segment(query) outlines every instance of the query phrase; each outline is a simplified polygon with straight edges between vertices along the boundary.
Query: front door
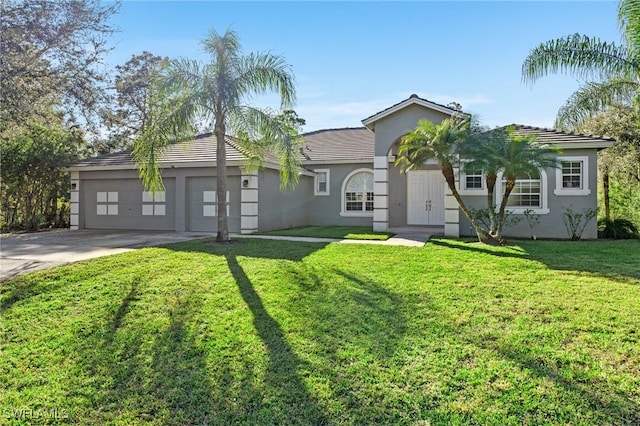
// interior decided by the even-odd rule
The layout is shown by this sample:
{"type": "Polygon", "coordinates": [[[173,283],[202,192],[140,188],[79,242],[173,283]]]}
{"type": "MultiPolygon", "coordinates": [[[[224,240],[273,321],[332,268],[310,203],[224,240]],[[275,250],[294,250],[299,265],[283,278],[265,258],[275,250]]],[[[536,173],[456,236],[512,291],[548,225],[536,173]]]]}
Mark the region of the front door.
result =
{"type": "Polygon", "coordinates": [[[439,170],[412,171],[407,173],[408,192],[407,215],[407,225],[430,225],[439,226],[444,225],[445,221],[444,192],[446,183],[442,174],[439,170]]]}

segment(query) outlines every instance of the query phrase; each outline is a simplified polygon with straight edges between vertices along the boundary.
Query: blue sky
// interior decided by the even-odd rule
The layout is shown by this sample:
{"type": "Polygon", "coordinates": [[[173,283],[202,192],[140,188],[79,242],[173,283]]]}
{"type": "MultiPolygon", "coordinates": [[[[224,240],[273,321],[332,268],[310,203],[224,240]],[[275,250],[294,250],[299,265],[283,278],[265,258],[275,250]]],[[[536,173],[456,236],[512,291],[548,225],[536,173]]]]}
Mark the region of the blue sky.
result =
{"type": "MultiPolygon", "coordinates": [[[[184,57],[207,61],[199,43],[212,28],[221,33],[231,26],[239,35],[245,52],[270,51],[285,57],[296,77],[298,101],[295,108],[299,115],[307,120],[306,131],[328,128],[361,126],[362,119],[406,98],[413,93],[439,103],[460,102],[465,111],[477,114],[484,125],[495,126],[514,123],[551,127],[558,109],[580,84],[575,78],[564,76],[547,76],[530,86],[521,82],[521,65],[529,51],[541,42],[575,33],[587,34],[609,41],[621,41],[616,18],[617,2],[553,2],[549,1],[527,2],[220,2],[124,1],[113,22],[120,30],[113,38],[115,49],[107,59],[108,65],[114,66],[145,50],[172,58],[184,57]]],[[[252,100],[262,106],[277,106],[272,97],[252,100]]]]}

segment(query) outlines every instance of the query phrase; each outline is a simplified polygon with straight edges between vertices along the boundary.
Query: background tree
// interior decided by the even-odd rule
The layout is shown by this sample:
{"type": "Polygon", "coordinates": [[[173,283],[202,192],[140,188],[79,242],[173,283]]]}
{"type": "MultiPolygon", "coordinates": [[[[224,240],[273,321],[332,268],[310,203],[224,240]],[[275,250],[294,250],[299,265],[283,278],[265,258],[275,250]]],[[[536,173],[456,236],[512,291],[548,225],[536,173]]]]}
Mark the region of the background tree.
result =
{"type": "Polygon", "coordinates": [[[481,242],[494,245],[498,244],[497,240],[481,227],[462,199],[455,184],[454,164],[458,162],[460,148],[468,136],[470,122],[460,117],[452,117],[444,120],[438,124],[423,119],[418,122],[416,129],[401,138],[395,165],[399,165],[404,172],[421,167],[426,161],[434,159],[439,163],[443,175],[448,186],[463,212],[470,222],[481,242]]]}
{"type": "Polygon", "coordinates": [[[228,30],[222,36],[213,30],[202,42],[205,51],[211,55],[211,62],[205,64],[187,59],[173,60],[161,73],[151,95],[151,119],[142,136],[136,141],[133,153],[146,188],[153,190],[161,186],[161,178],[158,168],[158,155],[170,141],[182,139],[201,123],[212,123],[216,148],[217,242],[229,241],[226,194],[227,188],[226,149],[225,137],[232,134],[241,149],[253,157],[260,157],[269,147],[281,155],[281,179],[285,181],[285,185],[294,184],[299,170],[298,144],[300,139],[291,137],[293,127],[285,120],[277,118],[272,111],[251,106],[245,103],[251,96],[275,91],[279,94],[282,108],[290,108],[295,100],[294,80],[289,67],[281,57],[268,53],[254,53],[242,55],[240,43],[235,31],[228,30]]]}
{"type": "Polygon", "coordinates": [[[131,147],[134,138],[142,134],[149,122],[149,111],[151,96],[151,84],[158,76],[163,65],[167,63],[168,59],[145,51],[141,54],[135,55],[124,64],[116,66],[116,74],[114,84],[115,94],[114,105],[109,105],[103,111],[103,117],[106,126],[109,131],[109,135],[107,140],[99,144],[97,151],[101,153],[120,151],[131,147]]]}
{"type": "Polygon", "coordinates": [[[14,135],[2,137],[2,146],[3,164],[0,170],[1,184],[0,200],[2,229],[6,230],[17,229],[36,230],[43,226],[68,226],[69,190],[68,173],[62,172],[61,168],[67,166],[74,160],[78,159],[83,142],[81,133],[76,129],[65,129],[61,127],[48,127],[38,124],[34,124],[14,135]]]}
{"type": "Polygon", "coordinates": [[[97,0],[30,0],[26,1],[8,0],[2,2],[0,25],[0,100],[0,133],[33,121],[57,125],[57,116],[51,112],[57,107],[72,117],[74,113],[81,113],[88,119],[95,118],[94,114],[103,100],[101,86],[105,79],[105,74],[99,63],[108,51],[107,38],[114,30],[107,21],[118,8],[118,3],[104,3],[97,0]]]}
{"type": "Polygon", "coordinates": [[[577,130],[584,133],[613,136],[616,140],[613,146],[599,153],[598,163],[603,182],[605,219],[609,220],[613,217],[618,218],[628,218],[640,227],[640,128],[637,124],[640,120],[637,110],[629,106],[615,106],[587,119],[577,130]]]}

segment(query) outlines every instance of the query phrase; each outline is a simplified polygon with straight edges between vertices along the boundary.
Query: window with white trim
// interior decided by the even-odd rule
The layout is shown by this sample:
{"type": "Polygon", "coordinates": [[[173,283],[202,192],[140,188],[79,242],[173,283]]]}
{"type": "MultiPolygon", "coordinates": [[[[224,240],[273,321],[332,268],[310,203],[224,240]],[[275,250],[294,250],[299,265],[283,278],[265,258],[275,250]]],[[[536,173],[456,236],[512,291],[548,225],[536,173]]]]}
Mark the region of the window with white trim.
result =
{"type": "Polygon", "coordinates": [[[329,187],[330,183],[330,169],[318,169],[314,170],[315,174],[314,185],[315,189],[314,190],[314,195],[330,195],[329,187]]]}
{"type": "MultiPolygon", "coordinates": [[[[203,216],[208,217],[217,216],[217,204],[216,191],[203,191],[203,216]]],[[[226,202],[227,206],[226,211],[228,217],[229,215],[229,191],[227,191],[226,196],[226,202]]]]}
{"type": "Polygon", "coordinates": [[[483,174],[481,170],[475,171],[464,172],[464,189],[469,190],[479,189],[483,189],[483,174]]]}
{"type": "Polygon", "coordinates": [[[349,174],[343,183],[342,194],[342,210],[341,215],[346,216],[372,216],[374,208],[374,175],[372,171],[368,169],[359,169],[349,174]]]}
{"type": "Polygon", "coordinates": [[[100,192],[97,192],[96,198],[97,206],[96,215],[118,215],[118,192],[110,191],[104,191],[100,192]]]}
{"type": "MultiPolygon", "coordinates": [[[[516,177],[515,185],[507,202],[507,206],[512,207],[537,208],[541,208],[541,186],[540,175],[535,173],[527,173],[516,177]]],[[[503,176],[502,181],[503,185],[506,185],[506,180],[503,176]]]]}
{"type": "MultiPolygon", "coordinates": [[[[509,197],[507,204],[507,210],[515,214],[522,214],[527,210],[531,210],[537,214],[549,214],[548,202],[547,173],[542,169],[535,172],[529,173],[524,173],[516,177],[515,185],[509,197]]],[[[495,189],[496,199],[496,205],[501,205],[506,179],[501,171],[498,175],[495,189]]]]}
{"type": "Polygon", "coordinates": [[[165,191],[142,191],[142,215],[147,216],[163,216],[166,214],[165,195],[166,197],[165,191]]]}
{"type": "Polygon", "coordinates": [[[575,156],[573,157],[558,157],[561,166],[556,171],[556,188],[553,194],[561,196],[572,196],[589,195],[591,191],[588,187],[588,157],[584,156],[575,156]]]}

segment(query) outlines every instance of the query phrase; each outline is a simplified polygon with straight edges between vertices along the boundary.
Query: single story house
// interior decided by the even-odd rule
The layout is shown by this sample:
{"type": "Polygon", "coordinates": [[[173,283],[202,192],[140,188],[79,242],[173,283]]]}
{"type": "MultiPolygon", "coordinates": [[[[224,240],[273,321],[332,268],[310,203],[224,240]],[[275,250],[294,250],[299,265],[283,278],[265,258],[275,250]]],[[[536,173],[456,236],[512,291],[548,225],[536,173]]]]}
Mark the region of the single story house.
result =
{"type": "MultiPolygon", "coordinates": [[[[413,95],[408,98],[363,120],[364,127],[320,130],[305,134],[305,147],[302,151],[304,169],[294,192],[280,192],[278,164],[268,159],[264,168],[249,173],[243,166],[245,157],[231,138],[227,140],[229,232],[243,234],[308,225],[365,225],[378,232],[408,227],[429,227],[448,236],[473,236],[473,231],[448,188],[437,164],[429,162],[418,170],[403,173],[393,164],[400,138],[415,128],[419,119],[427,119],[437,123],[460,112],[413,95]]],[[[205,134],[188,143],[170,145],[162,155],[161,166],[165,191],[154,193],[145,192],[129,152],[110,154],[83,160],[71,166],[71,229],[123,229],[215,232],[217,227],[216,212],[216,160],[215,137],[205,134]]],[[[527,126],[517,126],[517,133],[537,135],[539,141],[561,147],[562,168],[542,170],[537,174],[519,180],[511,196],[509,209],[517,216],[529,208],[541,216],[535,235],[544,238],[563,238],[568,236],[562,222],[562,210],[569,207],[575,211],[597,207],[597,151],[610,146],[614,140],[527,126]]],[[[486,204],[486,189],[482,174],[467,174],[457,169],[458,189],[469,206],[479,208],[486,204]]],[[[530,231],[525,220],[504,231],[506,236],[529,237],[530,231]]],[[[583,238],[597,238],[597,225],[593,220],[584,231],[583,238]]],[[[501,181],[499,177],[496,192],[500,203],[501,181]]]]}

